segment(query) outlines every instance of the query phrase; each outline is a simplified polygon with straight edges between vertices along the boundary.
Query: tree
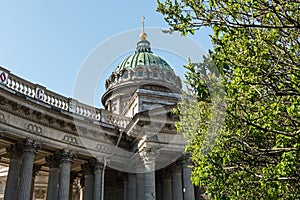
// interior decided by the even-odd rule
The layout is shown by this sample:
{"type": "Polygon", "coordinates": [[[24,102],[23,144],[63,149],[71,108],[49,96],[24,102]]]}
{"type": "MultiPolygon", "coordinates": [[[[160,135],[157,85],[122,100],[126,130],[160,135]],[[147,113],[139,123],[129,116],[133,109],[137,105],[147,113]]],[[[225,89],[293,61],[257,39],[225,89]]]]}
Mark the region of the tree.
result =
{"type": "Polygon", "coordinates": [[[200,65],[192,64],[187,65],[187,81],[198,100],[189,102],[184,99],[178,110],[181,120],[178,124],[178,129],[182,130],[188,141],[187,151],[192,152],[193,167],[193,175],[192,180],[194,184],[205,187],[208,195],[213,199],[300,199],[300,64],[299,60],[300,40],[300,2],[289,0],[197,0],[168,0],[158,3],[158,11],[165,15],[165,19],[171,27],[169,31],[179,31],[184,34],[193,33],[203,26],[211,27],[215,33],[211,36],[213,47],[210,56],[220,73],[225,90],[226,112],[223,128],[210,128],[219,126],[211,121],[220,113],[215,114],[216,108],[225,105],[219,100],[213,106],[209,89],[205,83],[207,75],[200,75],[204,68],[212,64],[204,63],[200,65]],[[209,152],[203,150],[207,136],[216,135],[216,131],[220,132],[219,137],[213,137],[215,144],[209,152]]]}

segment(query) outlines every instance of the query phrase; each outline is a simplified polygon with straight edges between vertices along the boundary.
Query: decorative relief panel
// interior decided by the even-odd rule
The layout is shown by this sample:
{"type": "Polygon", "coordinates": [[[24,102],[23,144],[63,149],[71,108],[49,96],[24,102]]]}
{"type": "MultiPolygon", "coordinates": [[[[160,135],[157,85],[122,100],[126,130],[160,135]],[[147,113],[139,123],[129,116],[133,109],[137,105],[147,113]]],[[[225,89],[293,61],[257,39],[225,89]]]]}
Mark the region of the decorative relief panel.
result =
{"type": "Polygon", "coordinates": [[[36,200],[37,199],[44,199],[46,195],[46,191],[40,188],[39,189],[35,189],[34,191],[36,200]]]}
{"type": "Polygon", "coordinates": [[[39,135],[42,135],[42,131],[43,132],[41,127],[34,124],[29,123],[26,128],[30,131],[29,132],[39,135]]]}
{"type": "Polygon", "coordinates": [[[95,148],[100,151],[103,152],[107,153],[111,153],[111,150],[109,146],[107,145],[98,143],[95,148]]]}
{"type": "Polygon", "coordinates": [[[78,142],[76,137],[68,135],[64,135],[63,139],[61,140],[63,141],[70,144],[74,144],[78,145],[78,142]]]}

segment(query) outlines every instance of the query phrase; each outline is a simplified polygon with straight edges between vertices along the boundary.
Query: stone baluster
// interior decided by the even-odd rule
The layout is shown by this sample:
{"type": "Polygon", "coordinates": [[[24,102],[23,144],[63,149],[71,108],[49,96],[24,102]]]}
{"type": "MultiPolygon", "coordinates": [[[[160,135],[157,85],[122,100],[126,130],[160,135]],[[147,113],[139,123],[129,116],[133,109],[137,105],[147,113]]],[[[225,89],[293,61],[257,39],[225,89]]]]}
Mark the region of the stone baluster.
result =
{"type": "Polygon", "coordinates": [[[183,170],[182,168],[183,176],[183,194],[184,200],[195,200],[194,189],[194,187],[191,181],[192,170],[191,169],[189,166],[191,165],[191,161],[190,156],[186,155],[185,155],[182,160],[183,162],[183,170]]]}
{"type": "Polygon", "coordinates": [[[183,193],[182,182],[182,164],[180,162],[176,162],[173,166],[172,175],[172,179],[173,179],[172,183],[173,191],[173,199],[176,200],[183,200],[183,196],[182,191],[183,193]]]}
{"type": "Polygon", "coordinates": [[[163,199],[166,200],[170,200],[174,199],[172,197],[172,176],[171,169],[167,168],[163,170],[162,185],[163,183],[163,199]]]}
{"type": "Polygon", "coordinates": [[[47,194],[46,199],[49,200],[57,199],[58,195],[58,191],[59,175],[59,159],[55,154],[47,157],[46,160],[49,167],[49,174],[48,179],[47,194]]]}
{"type": "Polygon", "coordinates": [[[128,200],[136,200],[136,175],[133,173],[129,173],[128,176],[128,200]]]}
{"type": "Polygon", "coordinates": [[[143,148],[139,150],[139,153],[141,157],[143,160],[146,172],[145,171],[144,178],[144,200],[154,200],[156,199],[155,184],[155,160],[158,154],[158,150],[154,148],[143,147],[143,148]]]}
{"type": "Polygon", "coordinates": [[[75,155],[73,152],[65,149],[64,149],[59,152],[57,152],[57,156],[59,157],[60,162],[59,166],[60,170],[59,183],[58,200],[68,200],[69,198],[69,191],[70,175],[70,171],[73,158],[74,160],[75,155]]]}
{"type": "Polygon", "coordinates": [[[28,200],[30,199],[31,187],[34,159],[35,155],[40,147],[40,144],[33,140],[33,141],[30,140],[26,138],[23,142],[23,143],[18,144],[19,148],[22,149],[22,163],[20,173],[20,177],[18,189],[17,194],[17,199],[28,200]]]}
{"type": "Polygon", "coordinates": [[[18,180],[20,168],[21,160],[21,152],[19,148],[15,145],[11,145],[11,147],[7,148],[7,151],[10,157],[10,160],[8,173],[5,190],[4,200],[15,200],[17,197],[18,180]]]}
{"type": "Polygon", "coordinates": [[[93,166],[89,165],[91,164],[87,162],[82,165],[81,166],[82,171],[84,178],[84,200],[93,200],[93,196],[94,182],[94,177],[93,173],[94,171],[93,166]]]}

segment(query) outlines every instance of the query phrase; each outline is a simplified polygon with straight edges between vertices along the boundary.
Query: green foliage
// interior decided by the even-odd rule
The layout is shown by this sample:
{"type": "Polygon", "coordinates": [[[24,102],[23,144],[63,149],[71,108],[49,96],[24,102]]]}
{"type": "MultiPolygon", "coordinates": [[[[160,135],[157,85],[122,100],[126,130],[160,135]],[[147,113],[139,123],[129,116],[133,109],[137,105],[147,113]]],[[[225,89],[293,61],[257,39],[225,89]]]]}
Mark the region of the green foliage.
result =
{"type": "Polygon", "coordinates": [[[300,14],[299,10],[300,6],[299,1],[247,0],[207,0],[185,0],[179,1],[167,0],[162,3],[158,1],[158,11],[165,15],[165,19],[171,26],[171,31],[179,31],[184,34],[192,33],[202,26],[208,26],[212,28],[215,34],[211,36],[214,47],[209,57],[199,64],[190,64],[186,67],[188,71],[186,75],[187,83],[192,89],[195,100],[184,98],[178,109],[181,120],[177,125],[178,129],[182,130],[188,140],[187,151],[192,152],[193,166],[193,175],[192,180],[194,184],[206,187],[207,194],[213,199],[300,199],[300,72],[300,14]],[[224,98],[223,88],[227,92],[224,98]]]}

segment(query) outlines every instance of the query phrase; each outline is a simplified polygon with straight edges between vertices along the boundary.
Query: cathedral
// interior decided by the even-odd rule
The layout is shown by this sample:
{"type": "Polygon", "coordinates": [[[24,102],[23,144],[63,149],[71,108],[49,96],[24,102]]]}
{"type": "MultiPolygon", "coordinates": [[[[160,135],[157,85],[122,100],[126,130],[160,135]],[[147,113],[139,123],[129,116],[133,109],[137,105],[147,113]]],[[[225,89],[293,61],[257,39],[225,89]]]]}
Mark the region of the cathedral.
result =
{"type": "Polygon", "coordinates": [[[140,36],[135,51],[129,56],[123,59],[107,79],[105,83],[106,90],[101,99],[104,108],[98,108],[48,90],[45,86],[33,83],[15,75],[6,68],[0,66],[0,190],[0,199],[13,200],[120,200],[198,200],[202,198],[200,189],[193,186],[190,180],[191,173],[189,156],[184,154],[185,142],[183,135],[177,132],[174,123],[180,119],[172,111],[176,106],[181,97],[181,80],[166,61],[152,52],[150,43],[147,39],[147,35],[143,30],[140,36]]]}

